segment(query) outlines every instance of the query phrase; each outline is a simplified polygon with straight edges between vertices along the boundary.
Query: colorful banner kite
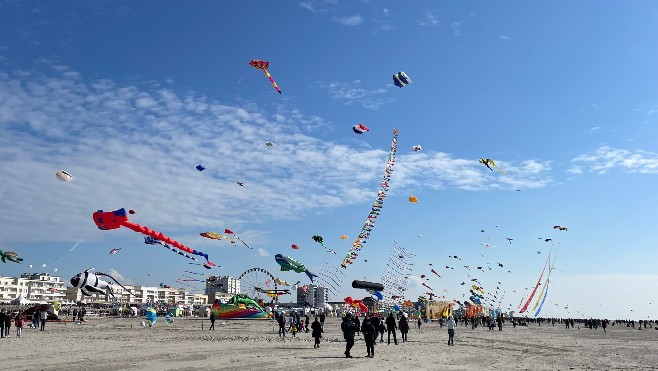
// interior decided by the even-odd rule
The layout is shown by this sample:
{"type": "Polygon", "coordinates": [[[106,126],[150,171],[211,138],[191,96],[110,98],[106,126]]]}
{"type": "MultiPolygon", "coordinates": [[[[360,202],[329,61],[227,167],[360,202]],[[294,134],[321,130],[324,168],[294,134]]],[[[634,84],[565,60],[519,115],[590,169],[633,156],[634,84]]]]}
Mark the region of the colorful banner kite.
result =
{"type": "Polygon", "coordinates": [[[365,221],[360,233],[352,244],[351,248],[347,255],[345,256],[340,265],[343,269],[347,269],[347,264],[352,264],[358,255],[359,252],[370,237],[370,233],[374,227],[380,212],[383,207],[383,202],[389,189],[389,183],[392,173],[396,155],[398,138],[398,130],[394,129],[393,133],[394,135],[391,144],[389,154],[386,165],[384,176],[380,185],[376,199],[372,206],[369,214],[365,221]]]}

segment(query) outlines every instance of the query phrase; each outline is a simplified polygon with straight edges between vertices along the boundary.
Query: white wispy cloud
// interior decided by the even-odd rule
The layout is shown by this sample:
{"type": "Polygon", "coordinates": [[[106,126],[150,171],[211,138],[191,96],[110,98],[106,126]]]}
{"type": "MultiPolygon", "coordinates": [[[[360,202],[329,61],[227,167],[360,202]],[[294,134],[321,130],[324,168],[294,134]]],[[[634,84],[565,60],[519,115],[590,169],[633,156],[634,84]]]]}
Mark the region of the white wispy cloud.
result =
{"type": "Polygon", "coordinates": [[[500,39],[506,41],[510,40],[510,37],[508,36],[502,35],[497,37],[499,38],[497,39],[500,39]]]}
{"type": "Polygon", "coordinates": [[[464,22],[457,21],[459,22],[453,22],[451,25],[451,27],[453,31],[453,36],[458,37],[462,35],[461,31],[461,27],[463,23],[464,22]]]}
{"type": "MultiPolygon", "coordinates": [[[[111,268],[106,271],[108,272],[104,272],[102,273],[106,273],[114,278],[119,282],[124,285],[134,285],[134,281],[124,276],[116,270],[111,268]]],[[[113,281],[109,280],[110,283],[114,283],[113,281]]]]}
{"type": "MultiPolygon", "coordinates": [[[[272,114],[216,101],[195,93],[180,93],[170,89],[118,84],[106,79],[90,81],[66,75],[71,70],[63,70],[54,75],[33,72],[0,73],[0,164],[5,178],[0,184],[0,208],[6,211],[0,215],[2,241],[70,241],[133,236],[133,231],[100,232],[91,219],[92,212],[99,209],[112,210],[124,207],[138,211],[130,219],[167,234],[186,244],[221,247],[215,241],[198,237],[199,232],[231,228],[253,247],[269,237],[257,227],[267,221],[298,219],[305,213],[342,207],[372,200],[389,148],[354,147],[317,137],[317,126],[327,125],[322,118],[305,114],[294,108],[281,109],[272,114]],[[77,178],[71,182],[60,182],[54,175],[62,168],[77,178]],[[199,163],[207,168],[202,173],[194,169],[199,163]],[[266,141],[275,142],[273,147],[264,146],[266,141]],[[35,218],[35,213],[49,217],[35,218]]],[[[472,190],[542,187],[550,182],[549,164],[533,161],[515,163],[496,160],[508,175],[492,174],[474,159],[459,159],[443,153],[426,152],[419,154],[401,148],[392,191],[403,192],[405,187],[453,187],[472,190]]],[[[340,85],[332,87],[337,98],[356,101],[381,94],[383,89],[363,92],[346,89],[340,85]]]]}
{"type": "Polygon", "coordinates": [[[594,127],[593,127],[587,130],[585,133],[590,134],[591,134],[597,131],[602,128],[596,126],[594,127]]]}
{"type": "Polygon", "coordinates": [[[266,257],[270,256],[270,253],[266,250],[262,248],[257,248],[256,251],[257,256],[262,257],[266,257]]]}
{"type": "Polygon", "coordinates": [[[437,18],[433,13],[434,12],[427,11],[422,19],[417,20],[416,22],[419,26],[426,27],[436,26],[440,25],[440,21],[437,18]]]}
{"type": "Polygon", "coordinates": [[[308,11],[319,14],[324,14],[329,13],[335,10],[335,6],[338,0],[308,0],[300,3],[299,2],[299,6],[308,11]]]}
{"type": "Polygon", "coordinates": [[[658,153],[651,152],[640,150],[631,151],[629,150],[612,148],[607,146],[602,146],[592,153],[579,155],[572,160],[573,165],[568,171],[573,174],[582,173],[583,168],[587,168],[590,172],[595,172],[600,174],[604,174],[615,168],[620,168],[629,172],[635,173],[654,174],[658,173],[658,153]]]}
{"type": "Polygon", "coordinates": [[[363,107],[371,109],[377,109],[383,105],[392,103],[394,99],[386,96],[387,89],[383,88],[369,89],[361,87],[361,81],[356,82],[349,83],[341,82],[324,82],[320,81],[315,83],[315,86],[325,89],[329,93],[332,98],[343,102],[348,105],[356,103],[361,104],[363,107]]]}
{"type": "Polygon", "coordinates": [[[336,22],[345,26],[356,26],[362,23],[362,18],[358,13],[357,15],[344,17],[335,17],[332,19],[336,22]]]}

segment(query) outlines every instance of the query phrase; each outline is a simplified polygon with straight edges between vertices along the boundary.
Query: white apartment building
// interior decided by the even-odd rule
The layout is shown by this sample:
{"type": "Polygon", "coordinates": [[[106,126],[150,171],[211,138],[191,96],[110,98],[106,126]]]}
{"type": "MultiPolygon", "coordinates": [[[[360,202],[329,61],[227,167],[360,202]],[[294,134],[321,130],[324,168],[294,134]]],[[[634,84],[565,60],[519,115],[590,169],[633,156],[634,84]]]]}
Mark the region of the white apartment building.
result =
{"type": "Polygon", "coordinates": [[[328,302],[329,291],[327,287],[312,284],[307,286],[306,292],[303,287],[298,287],[297,292],[297,305],[302,306],[307,303],[311,306],[317,308],[328,302]]]}
{"type": "Polygon", "coordinates": [[[46,302],[62,300],[65,296],[66,289],[66,285],[59,276],[52,276],[48,273],[24,273],[19,277],[0,277],[0,302],[8,302],[20,297],[37,302],[46,302]]]}
{"type": "Polygon", "coordinates": [[[229,276],[222,276],[213,281],[206,279],[205,285],[205,294],[210,294],[219,292],[223,294],[233,295],[236,294],[240,294],[240,280],[229,276]]]}
{"type": "Polygon", "coordinates": [[[108,294],[95,294],[92,296],[85,296],[76,288],[67,288],[66,293],[67,299],[77,302],[105,302],[121,304],[137,304],[141,303],[146,304],[161,303],[170,304],[193,305],[201,305],[208,304],[208,295],[204,294],[191,294],[186,290],[179,288],[169,287],[171,288],[140,286],[124,285],[128,291],[117,285],[112,285],[115,298],[108,294]]]}

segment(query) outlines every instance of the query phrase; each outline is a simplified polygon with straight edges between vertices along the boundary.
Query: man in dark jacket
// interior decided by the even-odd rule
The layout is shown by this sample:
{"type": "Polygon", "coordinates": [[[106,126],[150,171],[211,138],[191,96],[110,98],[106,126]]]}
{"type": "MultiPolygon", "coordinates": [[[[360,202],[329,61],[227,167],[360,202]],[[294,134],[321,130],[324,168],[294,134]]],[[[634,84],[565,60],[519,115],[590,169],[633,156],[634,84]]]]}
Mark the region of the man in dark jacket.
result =
{"type": "Polygon", "coordinates": [[[391,311],[386,319],[385,323],[387,328],[388,334],[388,345],[390,345],[390,340],[391,334],[392,332],[395,344],[395,345],[399,345],[398,344],[396,337],[396,332],[397,326],[395,318],[393,316],[393,312],[391,311]]]}
{"type": "Polygon", "coordinates": [[[361,327],[361,331],[363,334],[367,349],[367,357],[374,358],[374,345],[376,340],[377,332],[375,328],[371,322],[371,318],[365,318],[361,327]]]}
{"type": "MultiPolygon", "coordinates": [[[[3,338],[5,337],[5,331],[4,322],[7,317],[8,317],[5,313],[4,308],[1,312],[0,310],[0,337],[3,338]]],[[[7,336],[9,335],[8,333],[7,336]]]]}
{"type": "Polygon", "coordinates": [[[354,358],[350,355],[350,351],[354,344],[355,340],[355,325],[353,321],[351,313],[347,313],[343,319],[341,326],[341,330],[343,331],[344,337],[346,341],[346,349],[345,354],[346,358],[354,358]]]}
{"type": "Polygon", "coordinates": [[[318,317],[316,316],[314,321],[311,326],[312,332],[312,336],[315,340],[314,348],[319,348],[320,346],[320,338],[323,336],[321,335],[323,331],[322,326],[318,320],[318,317]]]}

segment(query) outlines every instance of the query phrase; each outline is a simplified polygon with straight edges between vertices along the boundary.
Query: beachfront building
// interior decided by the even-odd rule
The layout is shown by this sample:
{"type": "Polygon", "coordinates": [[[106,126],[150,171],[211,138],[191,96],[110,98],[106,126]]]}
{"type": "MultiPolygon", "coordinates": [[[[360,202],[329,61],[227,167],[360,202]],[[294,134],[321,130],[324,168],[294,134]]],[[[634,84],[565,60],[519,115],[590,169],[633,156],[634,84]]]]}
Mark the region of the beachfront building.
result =
{"type": "Polygon", "coordinates": [[[298,287],[297,292],[297,306],[305,306],[307,305],[316,308],[323,307],[323,305],[329,301],[329,291],[327,287],[312,284],[310,285],[305,285],[307,290],[304,290],[304,287],[298,287]]]}
{"type": "Polygon", "coordinates": [[[19,277],[0,277],[0,302],[9,302],[20,297],[35,302],[49,302],[62,300],[65,296],[66,286],[59,276],[52,276],[47,273],[24,273],[19,277]]]}
{"type": "Polygon", "coordinates": [[[214,277],[214,280],[206,279],[205,286],[205,294],[219,293],[231,295],[240,294],[240,280],[229,276],[223,276],[221,277],[214,277]]]}
{"type": "Polygon", "coordinates": [[[66,288],[66,298],[75,302],[82,302],[89,303],[96,302],[124,304],[152,304],[157,303],[172,304],[195,305],[202,305],[208,303],[208,295],[204,294],[193,294],[184,289],[171,287],[159,287],[124,285],[128,291],[118,285],[113,285],[114,298],[109,293],[101,294],[95,294],[91,296],[85,296],[76,288],[66,288]]]}

